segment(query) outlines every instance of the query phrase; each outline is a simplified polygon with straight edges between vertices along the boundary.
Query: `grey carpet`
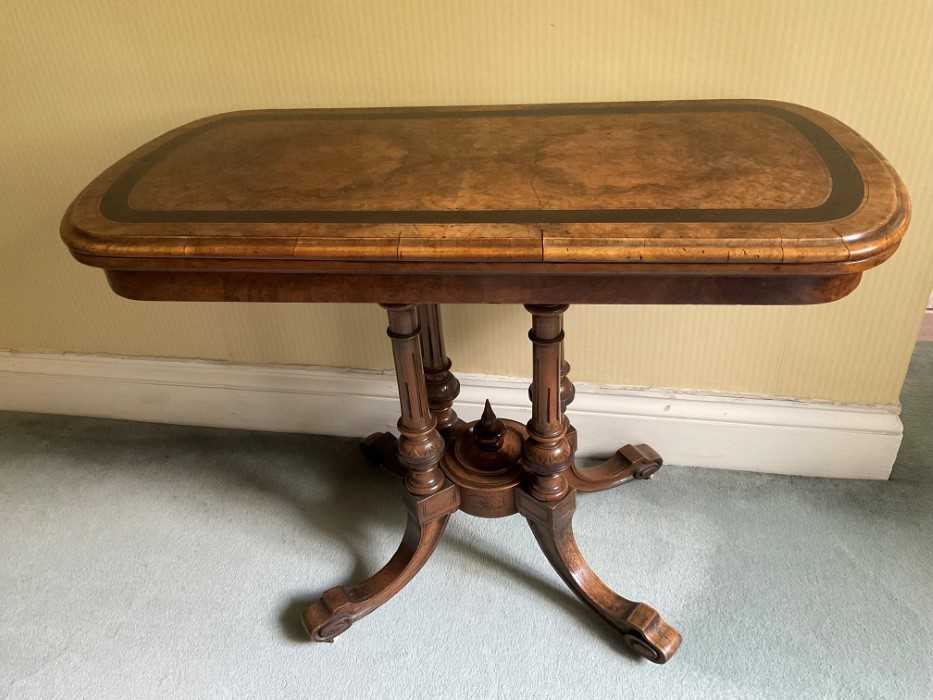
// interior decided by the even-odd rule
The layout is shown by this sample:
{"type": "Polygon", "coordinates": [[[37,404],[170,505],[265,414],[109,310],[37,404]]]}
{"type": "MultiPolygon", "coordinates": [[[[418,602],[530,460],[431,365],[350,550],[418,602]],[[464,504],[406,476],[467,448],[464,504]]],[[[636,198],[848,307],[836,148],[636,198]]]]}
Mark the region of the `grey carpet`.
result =
{"type": "Polygon", "coordinates": [[[933,696],[933,436],[933,343],[916,352],[903,397],[906,438],[892,482],[818,480],[666,466],[655,480],[580,498],[575,528],[582,549],[601,577],[628,596],[651,603],[685,634],[683,648],[662,668],[629,656],[602,622],[573,598],[547,564],[521,518],[488,521],[457,515],[432,561],[397,598],[329,645],[306,644],[296,618],[302,606],[325,588],[373,572],[397,546],[403,520],[396,480],[367,466],[350,440],[298,435],[268,434],[9,413],[0,415],[0,698],[362,698],[606,697],[663,698],[925,698],[933,696]]]}

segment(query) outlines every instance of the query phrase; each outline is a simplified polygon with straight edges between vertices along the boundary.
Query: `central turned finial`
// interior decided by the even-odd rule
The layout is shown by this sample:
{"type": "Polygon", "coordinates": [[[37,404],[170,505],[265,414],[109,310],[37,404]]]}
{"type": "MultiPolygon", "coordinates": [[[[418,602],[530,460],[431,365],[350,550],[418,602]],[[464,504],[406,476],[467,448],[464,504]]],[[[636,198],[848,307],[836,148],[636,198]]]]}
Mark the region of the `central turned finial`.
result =
{"type": "Polygon", "coordinates": [[[514,491],[518,488],[524,476],[519,464],[523,440],[527,432],[523,425],[512,420],[498,419],[487,399],[480,419],[459,426],[444,457],[443,468],[449,479],[460,487],[460,508],[465,512],[482,517],[504,517],[515,513],[514,491]]]}
{"type": "Polygon", "coordinates": [[[472,429],[473,437],[478,447],[485,452],[495,452],[501,448],[503,441],[506,428],[502,421],[498,419],[494,412],[488,399],[486,399],[484,409],[481,418],[474,425],[472,429]]]}

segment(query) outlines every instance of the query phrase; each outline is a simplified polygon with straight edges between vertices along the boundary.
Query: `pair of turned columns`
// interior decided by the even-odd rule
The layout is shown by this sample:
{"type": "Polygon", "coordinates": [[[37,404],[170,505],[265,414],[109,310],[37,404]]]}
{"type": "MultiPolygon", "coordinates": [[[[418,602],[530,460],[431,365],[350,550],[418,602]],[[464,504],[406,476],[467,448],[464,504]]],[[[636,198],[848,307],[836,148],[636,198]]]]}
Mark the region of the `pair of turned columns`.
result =
{"type": "MultiPolygon", "coordinates": [[[[444,482],[439,465],[444,448],[443,437],[453,430],[458,420],[452,405],[459,392],[459,383],[450,371],[451,363],[445,351],[438,305],[386,305],[389,319],[388,334],[392,342],[402,415],[399,421],[398,461],[406,473],[406,485],[410,493],[417,496],[426,496],[439,490],[444,482]]],[[[563,413],[573,397],[573,386],[568,377],[569,365],[563,359],[563,332],[562,315],[568,305],[526,305],[532,316],[532,328],[528,336],[533,344],[533,380],[529,390],[532,403],[532,418],[528,425],[528,437],[523,444],[522,465],[531,474],[530,493],[540,501],[557,501],[567,495],[569,486],[565,474],[573,462],[574,446],[569,436],[572,430],[563,413]]]]}

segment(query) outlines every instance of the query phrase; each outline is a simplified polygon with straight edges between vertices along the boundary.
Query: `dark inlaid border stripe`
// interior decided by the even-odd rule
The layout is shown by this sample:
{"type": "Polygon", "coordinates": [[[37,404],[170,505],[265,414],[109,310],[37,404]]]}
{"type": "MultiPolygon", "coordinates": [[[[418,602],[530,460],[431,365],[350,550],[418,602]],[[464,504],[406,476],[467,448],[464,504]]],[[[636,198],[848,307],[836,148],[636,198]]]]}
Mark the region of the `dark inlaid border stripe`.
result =
{"type": "Polygon", "coordinates": [[[842,146],[821,127],[800,115],[771,105],[686,104],[624,105],[589,107],[585,105],[534,107],[516,110],[495,109],[472,111],[399,110],[368,113],[364,110],[331,111],[319,114],[285,110],[276,113],[233,116],[208,123],[178,136],[133,163],[113,184],[101,200],[101,212],[111,221],[127,223],[318,223],[341,224],[510,224],[587,223],[685,223],[700,222],[723,223],[801,223],[827,221],[848,216],[861,205],[864,195],[864,183],[856,166],[842,146]],[[832,184],[831,195],[818,207],[789,209],[612,209],[564,210],[533,209],[511,210],[178,210],[172,211],[140,210],[130,208],[129,197],[136,184],[158,161],[177,148],[220,124],[239,121],[363,119],[429,119],[491,117],[565,116],[593,114],[659,113],[663,112],[761,112],[780,118],[801,132],[823,159],[830,173],[832,184]]]}

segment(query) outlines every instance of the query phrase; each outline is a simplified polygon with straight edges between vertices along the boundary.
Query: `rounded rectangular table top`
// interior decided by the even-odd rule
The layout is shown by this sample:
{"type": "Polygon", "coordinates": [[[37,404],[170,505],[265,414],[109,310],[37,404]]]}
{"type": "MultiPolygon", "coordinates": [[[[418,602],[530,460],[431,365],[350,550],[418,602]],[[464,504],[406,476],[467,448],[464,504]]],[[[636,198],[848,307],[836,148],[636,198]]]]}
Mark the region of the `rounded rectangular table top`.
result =
{"type": "Polygon", "coordinates": [[[851,276],[886,259],[895,250],[908,224],[910,203],[902,183],[887,161],[858,134],[829,116],[797,105],[758,100],[702,101],[431,108],[265,110],[228,113],[202,119],[169,132],[136,150],[100,175],[75,200],[62,223],[62,237],[78,260],[114,271],[178,271],[395,274],[622,275],[851,276]]]}

